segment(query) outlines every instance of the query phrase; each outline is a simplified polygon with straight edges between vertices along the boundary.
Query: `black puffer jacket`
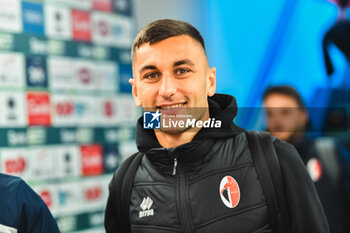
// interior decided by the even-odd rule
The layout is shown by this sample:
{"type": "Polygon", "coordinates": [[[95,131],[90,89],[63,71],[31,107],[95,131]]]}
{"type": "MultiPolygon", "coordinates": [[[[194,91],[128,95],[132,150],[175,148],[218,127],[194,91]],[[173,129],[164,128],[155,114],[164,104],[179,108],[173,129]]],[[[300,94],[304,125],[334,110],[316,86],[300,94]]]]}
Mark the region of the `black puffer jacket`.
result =
{"type": "MultiPolygon", "coordinates": [[[[171,233],[176,232],[215,233],[272,232],[267,207],[260,183],[253,163],[244,130],[234,125],[233,120],[237,112],[237,107],[234,97],[218,94],[209,99],[210,111],[210,116],[222,121],[221,129],[209,128],[202,128],[192,141],[174,148],[165,149],[160,146],[152,130],[143,130],[141,118],[138,123],[136,142],[139,150],[145,154],[135,176],[130,202],[130,221],[132,233],[171,233]],[[178,162],[174,171],[174,157],[178,162]]],[[[328,232],[328,226],[312,182],[300,158],[294,148],[288,144],[275,139],[274,144],[279,157],[285,184],[291,219],[290,232],[297,233],[328,232]]],[[[113,219],[111,208],[107,207],[106,218],[113,219]]]]}

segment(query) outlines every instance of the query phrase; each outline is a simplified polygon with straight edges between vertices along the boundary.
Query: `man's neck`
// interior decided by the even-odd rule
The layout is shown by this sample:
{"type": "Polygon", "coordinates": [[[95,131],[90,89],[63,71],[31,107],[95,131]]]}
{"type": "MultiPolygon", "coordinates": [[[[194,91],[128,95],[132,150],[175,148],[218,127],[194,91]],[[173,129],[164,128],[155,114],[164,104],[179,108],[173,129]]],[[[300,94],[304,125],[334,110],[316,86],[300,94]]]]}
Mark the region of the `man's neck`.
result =
{"type": "MultiPolygon", "coordinates": [[[[186,130],[187,131],[176,133],[169,133],[159,130],[155,130],[155,134],[158,141],[161,146],[165,148],[177,147],[178,146],[192,141],[195,136],[199,131],[202,128],[190,128],[186,130]]],[[[204,121],[209,119],[209,109],[200,120],[204,121]]]]}

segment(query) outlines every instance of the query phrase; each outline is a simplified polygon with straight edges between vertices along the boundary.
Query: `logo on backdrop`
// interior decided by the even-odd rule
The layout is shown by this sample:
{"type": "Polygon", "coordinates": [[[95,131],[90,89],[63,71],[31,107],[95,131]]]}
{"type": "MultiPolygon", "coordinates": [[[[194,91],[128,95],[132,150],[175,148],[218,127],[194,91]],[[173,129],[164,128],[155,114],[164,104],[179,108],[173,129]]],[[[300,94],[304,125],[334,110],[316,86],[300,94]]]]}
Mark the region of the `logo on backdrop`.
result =
{"type": "Polygon", "coordinates": [[[222,202],[229,208],[234,208],[239,204],[240,198],[240,190],[239,186],[237,182],[233,177],[229,176],[225,176],[221,181],[220,184],[219,191],[222,202]]]}
{"type": "Polygon", "coordinates": [[[105,173],[107,173],[114,172],[119,166],[120,160],[121,160],[119,152],[117,146],[113,144],[109,145],[106,145],[103,149],[103,158],[105,173]]]}
{"type": "Polygon", "coordinates": [[[65,8],[57,7],[52,5],[48,5],[46,4],[44,9],[45,13],[45,32],[48,36],[60,38],[71,39],[72,37],[72,27],[71,12],[69,8],[65,8]]]}
{"type": "Polygon", "coordinates": [[[27,85],[31,87],[46,87],[48,86],[47,75],[46,62],[44,58],[42,57],[37,56],[35,57],[30,57],[26,59],[26,63],[27,67],[26,71],[27,75],[27,85]]]}
{"type": "Polygon", "coordinates": [[[3,51],[0,55],[0,85],[3,87],[16,87],[20,88],[24,87],[25,74],[24,73],[24,55],[22,54],[10,53],[3,53],[3,51]]]}
{"type": "Polygon", "coordinates": [[[55,108],[57,115],[62,116],[71,116],[74,112],[74,105],[73,101],[69,100],[62,101],[58,102],[57,103],[55,108]]]}
{"type": "Polygon", "coordinates": [[[22,2],[23,22],[23,28],[24,32],[38,34],[43,35],[44,33],[44,20],[43,9],[42,4],[27,2],[22,2]]]}
{"type": "Polygon", "coordinates": [[[89,41],[91,40],[90,21],[90,16],[89,12],[82,11],[76,10],[72,10],[71,15],[71,16],[73,23],[72,25],[73,29],[73,38],[77,40],[89,41]]]}
{"type": "Polygon", "coordinates": [[[90,202],[94,201],[99,200],[102,198],[102,187],[99,185],[93,185],[95,186],[87,187],[84,191],[84,196],[85,200],[90,202]]]}
{"type": "Polygon", "coordinates": [[[97,144],[92,144],[94,145],[85,145],[81,146],[82,164],[82,172],[83,176],[95,175],[99,175],[103,173],[103,163],[102,150],[101,146],[97,144]]]}
{"type": "Polygon", "coordinates": [[[93,8],[96,10],[105,11],[109,12],[112,11],[112,0],[93,0],[93,8]]]}
{"type": "Polygon", "coordinates": [[[21,10],[20,1],[13,1],[15,0],[10,1],[6,0],[0,0],[0,30],[3,31],[7,31],[14,32],[18,33],[22,31],[22,21],[21,10]]]}
{"type": "Polygon", "coordinates": [[[6,102],[7,108],[8,109],[7,118],[10,121],[16,121],[18,117],[17,116],[18,111],[17,113],[16,109],[17,110],[16,104],[17,106],[16,100],[11,96],[9,96],[6,102]]]}
{"type": "Polygon", "coordinates": [[[19,157],[11,159],[6,160],[5,163],[5,172],[9,174],[20,174],[24,172],[27,166],[27,163],[24,157],[19,156],[19,157]]]}
{"type": "Polygon", "coordinates": [[[47,126],[51,125],[50,101],[50,97],[49,93],[45,92],[28,92],[27,95],[28,118],[28,123],[30,126],[35,125],[43,125],[47,126]]]}
{"type": "Polygon", "coordinates": [[[110,26],[106,21],[100,20],[102,21],[98,22],[98,31],[100,34],[100,35],[104,36],[108,36],[110,33],[110,26]]]}
{"type": "Polygon", "coordinates": [[[114,0],[114,7],[116,12],[122,14],[126,15],[130,15],[131,13],[131,4],[130,0],[114,0]]]}
{"type": "Polygon", "coordinates": [[[0,107],[1,111],[0,118],[0,125],[7,127],[22,127],[27,126],[26,109],[24,93],[23,92],[7,91],[2,91],[0,94],[0,107]]]}

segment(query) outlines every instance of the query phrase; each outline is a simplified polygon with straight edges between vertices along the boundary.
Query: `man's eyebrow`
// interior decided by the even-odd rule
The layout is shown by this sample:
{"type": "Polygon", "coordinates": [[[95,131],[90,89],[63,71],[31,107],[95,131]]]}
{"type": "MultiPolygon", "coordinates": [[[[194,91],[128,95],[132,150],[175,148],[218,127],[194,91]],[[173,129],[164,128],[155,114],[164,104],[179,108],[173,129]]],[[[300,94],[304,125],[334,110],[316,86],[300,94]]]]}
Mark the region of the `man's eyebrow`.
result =
{"type": "Polygon", "coordinates": [[[146,70],[153,70],[157,69],[157,67],[153,65],[145,65],[147,66],[143,66],[139,71],[140,73],[146,70]]]}
{"type": "Polygon", "coordinates": [[[185,64],[192,66],[194,66],[194,64],[191,60],[187,59],[183,59],[185,60],[181,60],[174,62],[173,66],[175,67],[178,66],[185,64]]]}

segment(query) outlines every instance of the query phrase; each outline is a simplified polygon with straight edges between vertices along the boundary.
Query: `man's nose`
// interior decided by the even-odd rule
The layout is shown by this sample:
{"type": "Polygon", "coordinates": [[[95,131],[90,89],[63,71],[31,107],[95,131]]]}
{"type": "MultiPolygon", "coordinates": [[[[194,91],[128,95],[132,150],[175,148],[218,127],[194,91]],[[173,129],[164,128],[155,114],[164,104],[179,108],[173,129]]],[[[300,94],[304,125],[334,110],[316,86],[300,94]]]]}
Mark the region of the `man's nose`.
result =
{"type": "Polygon", "coordinates": [[[176,81],[173,79],[175,78],[170,75],[166,74],[162,77],[161,81],[161,85],[159,91],[159,95],[165,99],[167,99],[169,98],[176,93],[177,89],[176,85],[176,81]]]}

